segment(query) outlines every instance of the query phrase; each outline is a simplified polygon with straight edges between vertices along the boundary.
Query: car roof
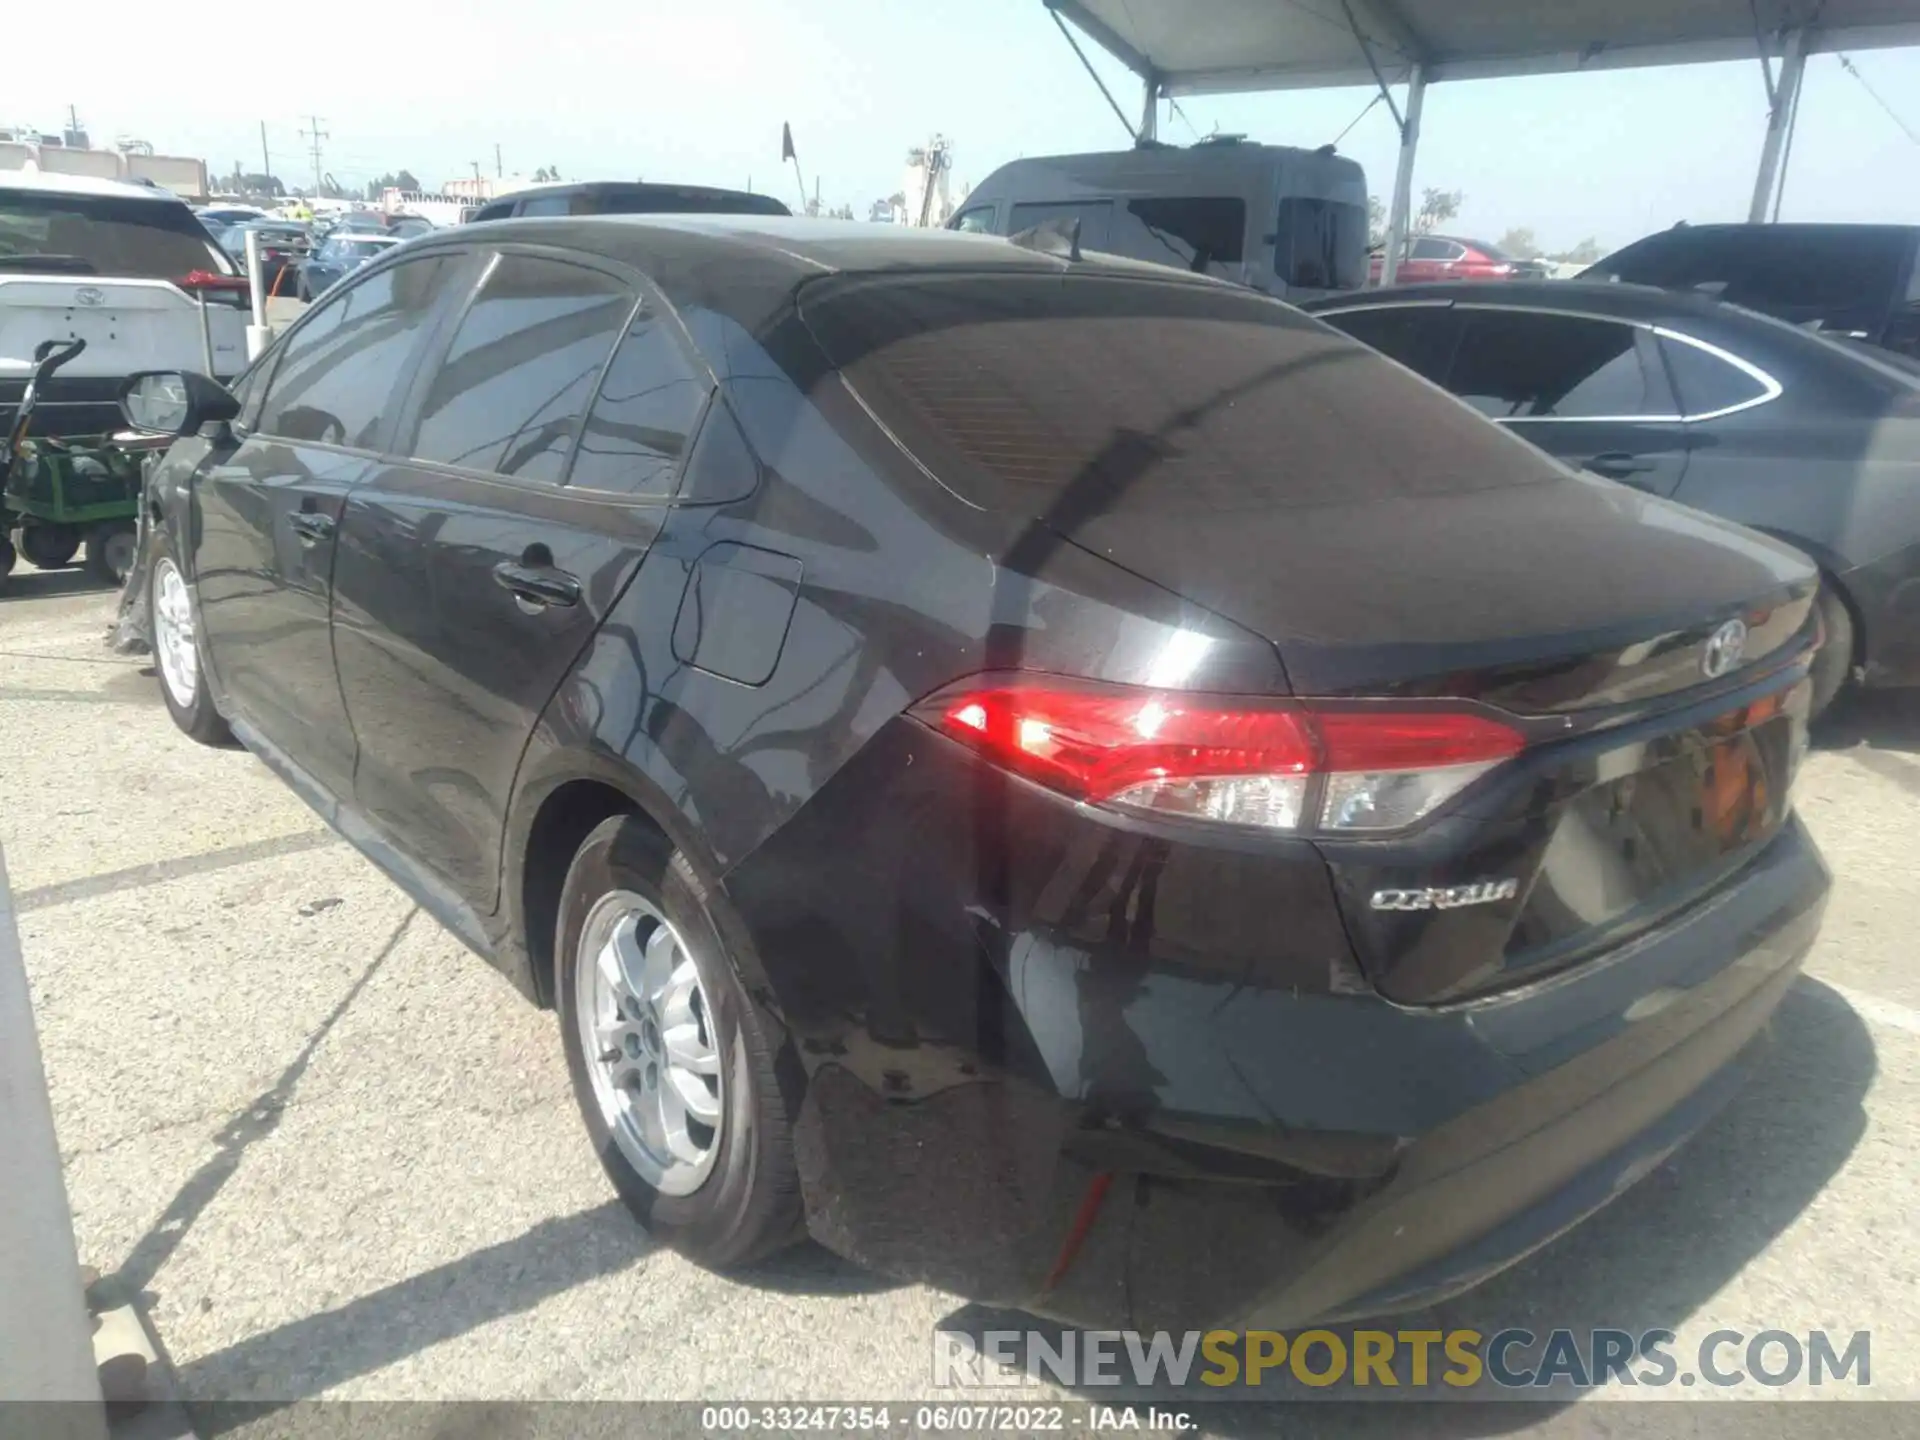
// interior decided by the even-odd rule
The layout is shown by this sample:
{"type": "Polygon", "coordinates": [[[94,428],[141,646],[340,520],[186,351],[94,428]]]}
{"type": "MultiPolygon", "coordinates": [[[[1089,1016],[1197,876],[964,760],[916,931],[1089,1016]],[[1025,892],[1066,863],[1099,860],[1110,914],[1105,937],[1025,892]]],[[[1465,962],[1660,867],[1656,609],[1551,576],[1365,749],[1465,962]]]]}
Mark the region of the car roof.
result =
{"type": "Polygon", "coordinates": [[[999,237],[959,231],[787,216],[705,213],[688,215],[635,214],[480,221],[454,228],[420,243],[456,246],[483,239],[556,244],[646,269],[672,256],[731,254],[756,257],[761,276],[772,269],[785,271],[793,283],[827,274],[914,270],[1019,270],[1058,274],[1064,265],[1089,273],[1124,274],[1177,283],[1226,284],[1165,266],[1090,252],[1079,262],[1067,262],[999,237]]]}
{"type": "Polygon", "coordinates": [[[1615,318],[1644,320],[1682,316],[1712,316],[1749,313],[1701,292],[1613,282],[1512,280],[1499,282],[1469,281],[1435,282],[1347,292],[1304,302],[1299,308],[1315,313],[1397,304],[1469,301],[1478,307],[1499,306],[1547,309],[1568,309],[1615,318]]]}
{"type": "Polygon", "coordinates": [[[555,182],[530,182],[519,188],[501,193],[475,204],[484,206],[513,201],[527,196],[538,195],[681,193],[708,196],[750,195],[760,199],[774,198],[732,188],[668,182],[626,181],[559,181],[555,182]]]}
{"type": "Polygon", "coordinates": [[[22,170],[18,171],[0,171],[0,190],[131,199],[145,199],[163,203],[186,204],[178,195],[161,188],[83,175],[74,175],[55,172],[22,170]]]}

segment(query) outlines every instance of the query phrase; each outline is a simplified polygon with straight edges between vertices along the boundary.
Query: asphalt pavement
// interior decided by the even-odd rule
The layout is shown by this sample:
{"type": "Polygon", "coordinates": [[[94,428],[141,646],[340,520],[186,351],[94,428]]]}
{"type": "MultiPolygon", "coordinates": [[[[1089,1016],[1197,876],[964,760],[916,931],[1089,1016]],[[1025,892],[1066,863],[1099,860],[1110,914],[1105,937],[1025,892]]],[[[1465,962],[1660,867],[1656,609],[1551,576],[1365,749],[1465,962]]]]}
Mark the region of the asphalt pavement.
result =
{"type": "MultiPolygon", "coordinates": [[[[20,567],[0,605],[0,818],[82,1257],[143,1302],[189,1400],[508,1399],[904,1400],[932,1395],[934,1330],[978,1330],[994,1319],[955,1296],[866,1274],[817,1248],[801,1248],[743,1277],[719,1278],[653,1247],[617,1203],[581,1136],[552,1015],[536,1011],[372,869],[244,751],[198,748],[170,726],[145,660],[111,656],[102,641],[113,601],[75,572],[20,567]]],[[[1718,1328],[1872,1331],[1872,1395],[1920,1398],[1920,1134],[1920,702],[1855,704],[1820,736],[1797,797],[1837,876],[1819,948],[1774,1025],[1777,1043],[1739,1099],[1675,1158],[1582,1227],[1434,1317],[1436,1325],[1673,1328],[1686,1341],[1718,1328]]],[[[1459,1427],[1566,1433],[1587,1407],[1459,1427]]]]}

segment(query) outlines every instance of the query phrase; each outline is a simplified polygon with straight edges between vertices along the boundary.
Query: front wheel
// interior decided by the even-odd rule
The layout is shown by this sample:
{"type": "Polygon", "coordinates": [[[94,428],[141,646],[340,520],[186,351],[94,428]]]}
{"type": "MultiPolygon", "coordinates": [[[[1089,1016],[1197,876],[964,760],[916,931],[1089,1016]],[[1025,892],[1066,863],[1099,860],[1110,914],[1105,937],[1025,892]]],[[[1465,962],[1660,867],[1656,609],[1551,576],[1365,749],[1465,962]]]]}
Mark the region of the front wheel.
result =
{"type": "Polygon", "coordinates": [[[1823,575],[1816,603],[1824,630],[1825,642],[1815,657],[1811,669],[1812,690],[1809,705],[1809,718],[1816,719],[1828,709],[1844,688],[1851,674],[1855,644],[1854,629],[1850,612],[1830,581],[1823,575]]]}
{"type": "Polygon", "coordinates": [[[773,1047],[777,1026],[746,994],[710,912],[711,900],[687,863],[646,822],[631,816],[609,819],[587,836],[565,879],[557,928],[557,994],[569,1071],[589,1136],[621,1198],[651,1234],[697,1262],[717,1269],[745,1265],[793,1241],[803,1231],[788,1107],[774,1076],[773,1047]]]}
{"type": "Polygon", "coordinates": [[[136,528],[132,520],[105,521],[93,529],[86,538],[86,568],[97,580],[117,588],[123,585],[133,566],[137,548],[136,528]]]}
{"type": "Polygon", "coordinates": [[[158,541],[148,592],[150,632],[163,699],[176,726],[199,743],[217,747],[232,744],[231,732],[213,705],[200,646],[198,619],[191,592],[175,560],[162,541],[158,541]]]}

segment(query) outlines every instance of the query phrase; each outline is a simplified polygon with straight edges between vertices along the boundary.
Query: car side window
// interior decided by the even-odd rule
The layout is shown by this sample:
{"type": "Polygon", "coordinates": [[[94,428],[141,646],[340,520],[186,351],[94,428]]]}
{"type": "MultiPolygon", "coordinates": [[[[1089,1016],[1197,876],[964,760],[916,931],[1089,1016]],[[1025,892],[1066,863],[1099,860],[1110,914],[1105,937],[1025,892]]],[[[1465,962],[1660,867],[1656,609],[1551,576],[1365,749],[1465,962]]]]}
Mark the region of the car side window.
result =
{"type": "Polygon", "coordinates": [[[1439,338],[1454,321],[1449,309],[1439,306],[1378,306],[1323,316],[1327,323],[1436,383],[1444,377],[1447,359],[1439,338]]]}
{"type": "Polygon", "coordinates": [[[1084,202],[1031,202],[1012,205],[1009,233],[1016,234],[1050,220],[1069,222],[1076,219],[1081,222],[1080,243],[1085,250],[1108,250],[1112,203],[1103,200],[1084,202]]]}
{"type": "Polygon", "coordinates": [[[537,257],[508,254],[498,256],[458,325],[446,355],[426,392],[409,454],[418,459],[485,471],[527,482],[557,484],[562,479],[594,387],[632,310],[634,295],[624,283],[595,269],[537,257]]]}
{"type": "Polygon", "coordinates": [[[570,197],[562,195],[549,195],[530,198],[521,202],[515,213],[521,217],[543,217],[564,216],[573,213],[570,197]]]}
{"type": "Polygon", "coordinates": [[[953,228],[964,232],[988,234],[993,233],[994,206],[989,205],[975,207],[961,212],[955,219],[953,228]]]}
{"type": "Polygon", "coordinates": [[[1409,253],[1409,258],[1426,261],[1444,261],[1458,258],[1463,252],[1450,242],[1431,237],[1417,237],[1413,240],[1409,253]]]}
{"type": "Polygon", "coordinates": [[[675,492],[680,462],[711,388],[709,377],[691,360],[676,333],[677,324],[649,301],[636,316],[614,356],[586,422],[568,483],[569,487],[648,497],[669,497],[675,492]]]}
{"type": "Polygon", "coordinates": [[[1579,419],[1672,416],[1676,410],[1655,350],[1641,345],[1635,327],[1614,321],[1504,309],[1464,311],[1465,325],[1448,377],[1447,388],[1484,414],[1497,419],[1579,419]]]}
{"type": "Polygon", "coordinates": [[[1680,412],[1690,418],[1699,418],[1757,401],[1768,395],[1768,387],[1752,374],[1700,345],[1673,336],[1661,335],[1660,349],[1672,375],[1680,412]]]}
{"type": "Polygon", "coordinates": [[[447,256],[417,257],[372,273],[326,302],[289,335],[269,383],[255,428],[258,433],[293,440],[373,449],[405,388],[405,382],[438,294],[440,278],[451,265],[447,256]]]}

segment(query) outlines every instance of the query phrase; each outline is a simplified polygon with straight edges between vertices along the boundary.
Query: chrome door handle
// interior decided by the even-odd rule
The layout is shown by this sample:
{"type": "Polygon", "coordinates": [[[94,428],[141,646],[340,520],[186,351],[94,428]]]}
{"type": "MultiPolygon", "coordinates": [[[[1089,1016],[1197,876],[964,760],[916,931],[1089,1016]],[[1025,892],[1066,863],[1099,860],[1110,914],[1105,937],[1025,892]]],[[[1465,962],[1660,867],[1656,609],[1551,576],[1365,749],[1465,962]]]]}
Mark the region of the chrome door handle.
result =
{"type": "Polygon", "coordinates": [[[336,523],[332,516],[322,513],[310,511],[300,511],[289,516],[289,526],[304,543],[312,544],[331,538],[335,530],[336,523]]]}
{"type": "Polygon", "coordinates": [[[515,561],[504,561],[492,567],[496,582],[509,591],[518,599],[537,606],[569,607],[578,603],[581,597],[581,585],[577,578],[556,568],[543,566],[531,566],[515,561]]]}

